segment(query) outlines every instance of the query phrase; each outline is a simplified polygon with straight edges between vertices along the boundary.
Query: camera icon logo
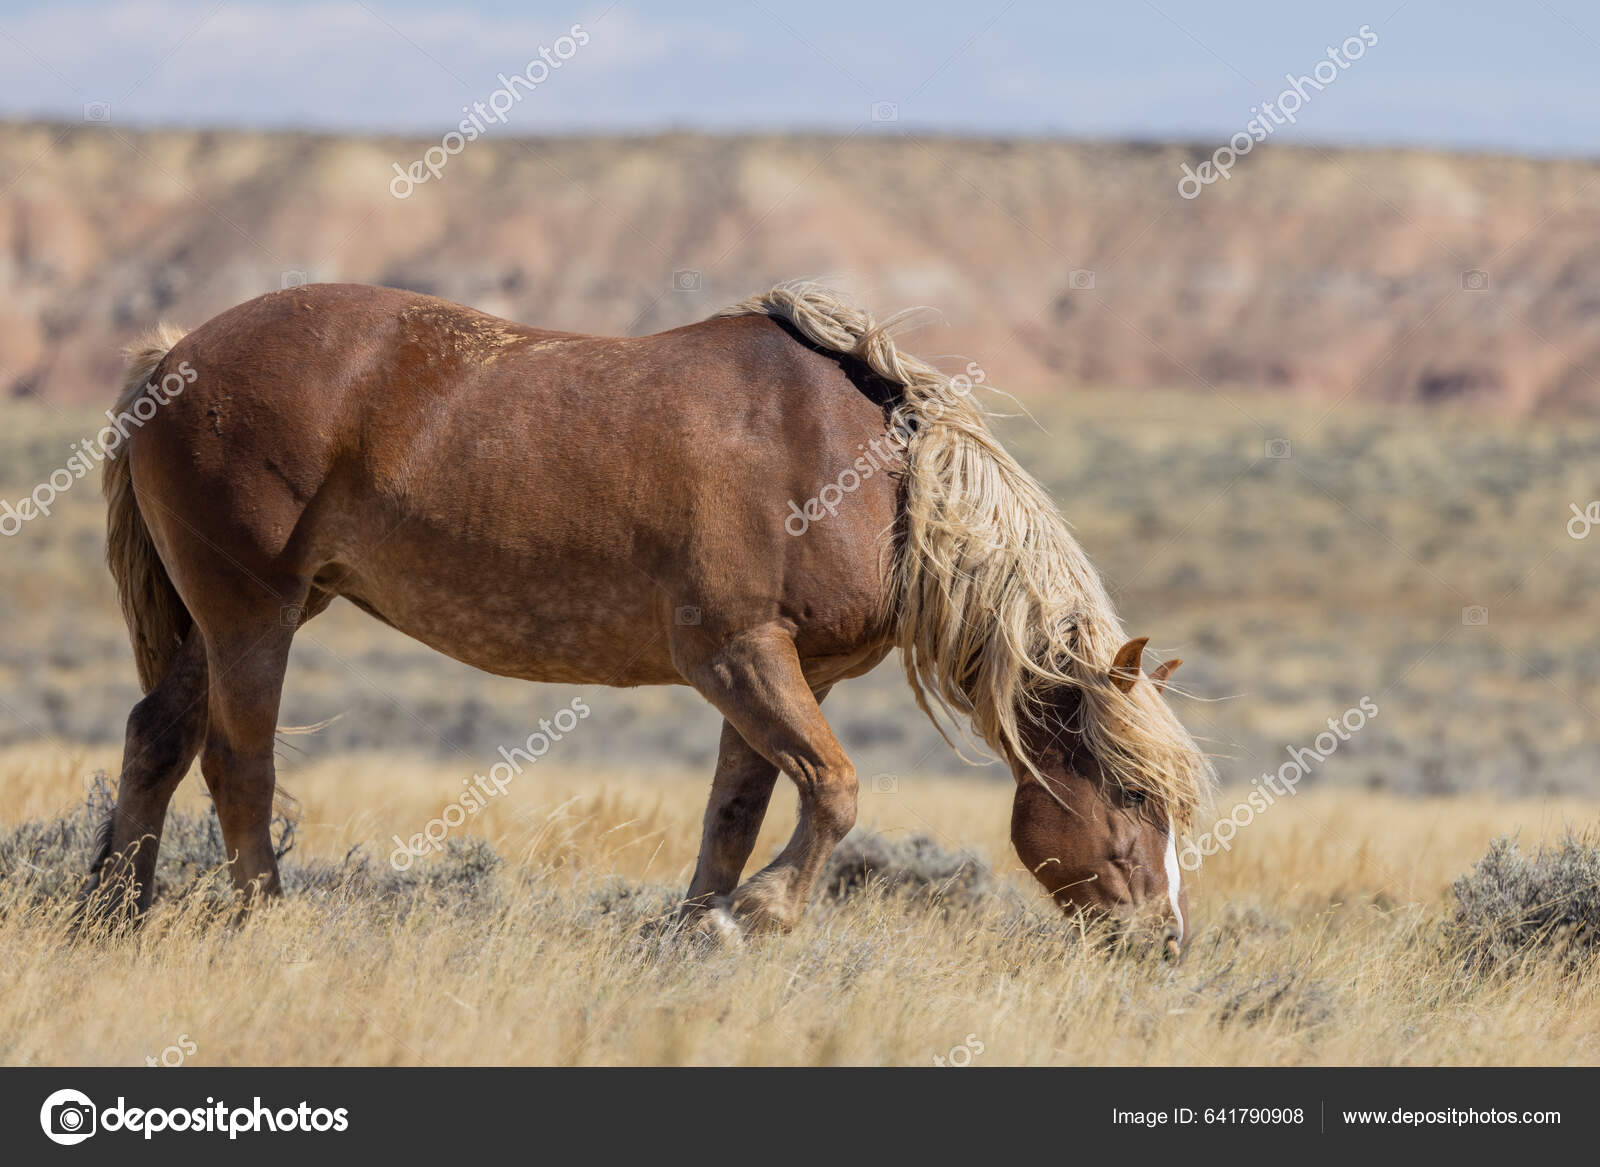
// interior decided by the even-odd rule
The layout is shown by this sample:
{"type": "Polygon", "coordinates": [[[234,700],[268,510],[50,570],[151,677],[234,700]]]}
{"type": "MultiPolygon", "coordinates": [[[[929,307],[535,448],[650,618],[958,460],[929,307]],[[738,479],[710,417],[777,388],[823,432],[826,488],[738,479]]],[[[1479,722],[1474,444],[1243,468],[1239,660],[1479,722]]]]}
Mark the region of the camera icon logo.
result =
{"type": "Polygon", "coordinates": [[[284,290],[305,286],[310,282],[307,272],[297,269],[287,269],[282,272],[280,278],[280,288],[284,290]]]}
{"type": "Polygon", "coordinates": [[[283,627],[297,628],[306,620],[306,610],[303,605],[295,604],[283,604],[280,609],[280,622],[283,627]]]}
{"type": "Polygon", "coordinates": [[[1273,438],[1266,441],[1264,445],[1264,457],[1271,460],[1285,460],[1292,457],[1292,446],[1290,440],[1286,438],[1273,438]]]}
{"type": "Polygon", "coordinates": [[[1489,611],[1487,607],[1480,605],[1462,607],[1462,625],[1467,626],[1486,626],[1489,622],[1489,611]]]}
{"type": "Polygon", "coordinates": [[[83,107],[83,121],[87,123],[109,123],[112,119],[112,108],[110,103],[94,101],[85,103],[83,107]]]}
{"type": "Polygon", "coordinates": [[[1473,269],[1462,272],[1461,283],[1463,290],[1470,291],[1486,291],[1489,287],[1489,273],[1479,269],[1473,269]]]}
{"type": "Polygon", "coordinates": [[[892,122],[898,120],[898,107],[896,103],[885,101],[873,102],[870,111],[870,117],[873,122],[892,122]]]}
{"type": "Polygon", "coordinates": [[[681,626],[696,626],[701,624],[701,609],[695,606],[679,606],[675,612],[675,622],[681,626]]]}
{"type": "Polygon", "coordinates": [[[1096,273],[1089,269],[1074,269],[1069,274],[1069,288],[1075,291],[1094,290],[1096,286],[1096,273]]]}
{"type": "Polygon", "coordinates": [[[97,1111],[94,1103],[83,1093],[69,1088],[53,1092],[46,1098],[40,1112],[41,1128],[50,1140],[61,1145],[77,1145],[97,1133],[97,1111]]]}
{"type": "Polygon", "coordinates": [[[672,283],[674,290],[683,291],[689,291],[700,290],[702,286],[702,274],[699,270],[685,269],[673,272],[672,283]]]}
{"type": "Polygon", "coordinates": [[[871,777],[870,788],[873,794],[894,794],[898,792],[898,780],[897,775],[890,773],[880,773],[871,777]]]}

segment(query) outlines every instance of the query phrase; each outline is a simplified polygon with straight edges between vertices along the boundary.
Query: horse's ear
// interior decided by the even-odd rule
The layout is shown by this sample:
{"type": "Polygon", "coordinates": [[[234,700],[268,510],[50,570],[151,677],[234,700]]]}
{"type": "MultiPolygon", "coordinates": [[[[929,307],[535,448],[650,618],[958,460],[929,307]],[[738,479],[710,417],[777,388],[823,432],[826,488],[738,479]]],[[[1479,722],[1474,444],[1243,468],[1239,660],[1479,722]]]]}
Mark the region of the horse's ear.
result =
{"type": "Polygon", "coordinates": [[[1140,663],[1143,651],[1148,641],[1148,636],[1127,641],[1118,651],[1115,656],[1109,671],[1110,679],[1123,693],[1129,692],[1140,675],[1140,663]]]}
{"type": "Polygon", "coordinates": [[[1175,658],[1159,665],[1149,676],[1158,694],[1163,691],[1170,676],[1182,662],[1182,658],[1175,658]]]}

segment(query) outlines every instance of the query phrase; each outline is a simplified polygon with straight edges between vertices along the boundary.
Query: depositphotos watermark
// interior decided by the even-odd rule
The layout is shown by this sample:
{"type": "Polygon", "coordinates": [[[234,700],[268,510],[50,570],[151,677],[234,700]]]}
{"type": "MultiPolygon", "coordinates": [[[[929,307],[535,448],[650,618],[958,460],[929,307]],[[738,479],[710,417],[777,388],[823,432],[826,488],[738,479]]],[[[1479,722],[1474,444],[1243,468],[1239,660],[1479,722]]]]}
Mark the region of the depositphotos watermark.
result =
{"type": "Polygon", "coordinates": [[[1570,538],[1580,541],[1587,538],[1593,528],[1600,523],[1600,500],[1590,501],[1581,511],[1576,503],[1568,503],[1573,517],[1567,521],[1566,529],[1570,538]]]}
{"type": "Polygon", "coordinates": [[[975,1033],[969,1033],[963,1043],[952,1047],[946,1055],[933,1054],[932,1063],[938,1067],[964,1068],[971,1065],[975,1057],[984,1053],[986,1048],[985,1043],[979,1039],[975,1033]]]}
{"type": "Polygon", "coordinates": [[[273,1133],[342,1132],[349,1130],[348,1108],[312,1107],[306,1100],[293,1107],[271,1108],[256,1095],[248,1106],[231,1107],[224,1101],[207,1096],[205,1104],[191,1107],[130,1107],[120,1094],[114,1106],[100,1108],[83,1092],[64,1088],[47,1096],[40,1110],[40,1124],[47,1138],[60,1145],[75,1145],[99,1134],[123,1132],[141,1135],[146,1141],[163,1132],[226,1134],[231,1141],[243,1134],[273,1133]]]}
{"type": "Polygon", "coordinates": [[[576,55],[578,48],[589,43],[591,35],[578,24],[573,24],[566,35],[557,38],[551,47],[540,46],[537,57],[529,60],[523,71],[508,76],[502,72],[497,75],[500,86],[484,99],[462,107],[464,117],[455,129],[444,134],[440,143],[427,149],[421,158],[404,167],[398,162],[392,164],[395,174],[389,185],[391,196],[401,200],[409,198],[416,186],[440,178],[449,158],[461,153],[467,145],[488,132],[489,124],[503,124],[509,120],[506,115],[524,98],[576,55]]]}
{"type": "Polygon", "coordinates": [[[1379,41],[1370,25],[1364,24],[1338,48],[1326,47],[1327,59],[1317,62],[1308,75],[1284,74],[1288,85],[1275,99],[1250,108],[1252,117],[1241,131],[1231,137],[1227,145],[1218,148],[1209,160],[1194,169],[1184,162],[1178,188],[1181,197],[1190,200],[1197,198],[1203,189],[1220,178],[1229,180],[1233,166],[1257,144],[1264,141],[1280,126],[1295,123],[1298,112],[1318,93],[1337,80],[1340,75],[1379,41]]]}
{"type": "Polygon", "coordinates": [[[437,816],[428,822],[422,831],[404,840],[397,834],[392,837],[396,844],[390,858],[391,866],[398,871],[408,870],[417,859],[431,852],[440,853],[450,832],[481,812],[491,799],[504,795],[514,778],[522,774],[524,765],[533,765],[582,720],[588,718],[592,711],[581,697],[576,697],[551,718],[539,720],[539,726],[519,748],[498,747],[502,760],[491,767],[487,775],[478,774],[461,782],[467,788],[437,816]]]}
{"type": "Polygon", "coordinates": [[[196,1055],[198,1048],[197,1043],[192,1040],[188,1033],[181,1033],[176,1043],[164,1047],[159,1055],[147,1055],[144,1062],[148,1067],[157,1068],[161,1067],[172,1068],[182,1066],[187,1059],[196,1055]]]}
{"type": "MultiPolygon", "coordinates": [[[[786,532],[795,538],[804,535],[813,523],[837,514],[843,500],[879,473],[896,466],[912,437],[912,427],[901,417],[883,437],[857,444],[858,457],[835,478],[802,504],[792,499],[788,500],[789,513],[784,522],[786,532]]],[[[968,361],[965,372],[951,377],[948,382],[951,394],[956,397],[968,397],[976,386],[986,383],[986,374],[975,361],[968,361]]],[[[920,404],[915,412],[936,420],[944,406],[935,399],[920,404]]]]}
{"type": "Polygon", "coordinates": [[[160,407],[179,395],[197,380],[196,370],[186,360],[179,363],[176,371],[167,373],[159,384],[149,380],[137,396],[130,400],[119,414],[110,407],[103,412],[111,424],[100,429],[94,437],[71,443],[69,448],[72,452],[65,462],[14,504],[7,500],[0,500],[0,536],[13,536],[20,532],[24,522],[40,516],[48,516],[58,497],[91,472],[96,465],[115,455],[118,448],[128,440],[131,430],[140,428],[154,416],[160,407]]]}
{"type": "Polygon", "coordinates": [[[1179,863],[1186,872],[1198,871],[1204,857],[1231,850],[1231,842],[1239,832],[1281,799],[1296,795],[1299,783],[1318,765],[1334,754],[1342,743],[1348,741],[1379,713],[1378,706],[1366,695],[1355,705],[1338,718],[1327,719],[1328,730],[1317,735],[1309,747],[1286,747],[1290,758],[1275,772],[1265,772],[1251,783],[1255,788],[1224,817],[1217,819],[1209,830],[1186,842],[1179,853],[1179,863]]]}

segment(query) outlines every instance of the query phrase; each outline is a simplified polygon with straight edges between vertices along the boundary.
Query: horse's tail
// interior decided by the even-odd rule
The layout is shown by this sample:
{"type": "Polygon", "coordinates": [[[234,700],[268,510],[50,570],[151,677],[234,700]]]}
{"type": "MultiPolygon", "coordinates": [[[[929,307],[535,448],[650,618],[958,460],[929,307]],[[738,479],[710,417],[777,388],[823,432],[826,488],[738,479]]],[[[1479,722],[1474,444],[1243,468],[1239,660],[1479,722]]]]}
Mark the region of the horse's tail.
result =
{"type": "MultiPolygon", "coordinates": [[[[107,451],[103,466],[102,488],[108,505],[107,530],[107,562],[117,587],[120,605],[129,631],[142,690],[148,694],[164,676],[193,622],[157,553],[139,506],[133,483],[126,435],[116,448],[107,451]]],[[[141,392],[162,361],[183,336],[185,331],[163,324],[128,348],[126,378],[112,413],[122,415],[141,392]]]]}

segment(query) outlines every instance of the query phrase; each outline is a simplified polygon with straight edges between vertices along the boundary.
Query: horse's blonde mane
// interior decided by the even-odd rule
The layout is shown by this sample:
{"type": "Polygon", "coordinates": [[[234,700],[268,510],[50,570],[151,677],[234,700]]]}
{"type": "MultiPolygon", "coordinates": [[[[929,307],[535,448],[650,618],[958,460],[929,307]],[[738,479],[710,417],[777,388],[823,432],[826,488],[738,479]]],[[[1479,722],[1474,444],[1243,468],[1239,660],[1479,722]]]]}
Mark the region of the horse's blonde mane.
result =
{"type": "Polygon", "coordinates": [[[879,376],[902,388],[893,423],[906,438],[905,510],[894,552],[888,601],[907,676],[920,708],[939,726],[935,705],[949,714],[962,713],[990,747],[1040,777],[1022,742],[1027,723],[1052,731],[1044,716],[1051,691],[1066,686],[1079,695],[1077,731],[1111,779],[1159,798],[1181,824],[1188,824],[1212,781],[1209,763],[1151,683],[1138,683],[1126,694],[1111,680],[1110,664],[1126,637],[1103,584],[1046,492],[997,441],[980,404],[933,366],[898,349],[890,331],[909,314],[903,312],[882,322],[814,283],[785,284],[726,309],[718,315],[764,314],[783,318],[819,347],[857,358],[879,376]]]}

